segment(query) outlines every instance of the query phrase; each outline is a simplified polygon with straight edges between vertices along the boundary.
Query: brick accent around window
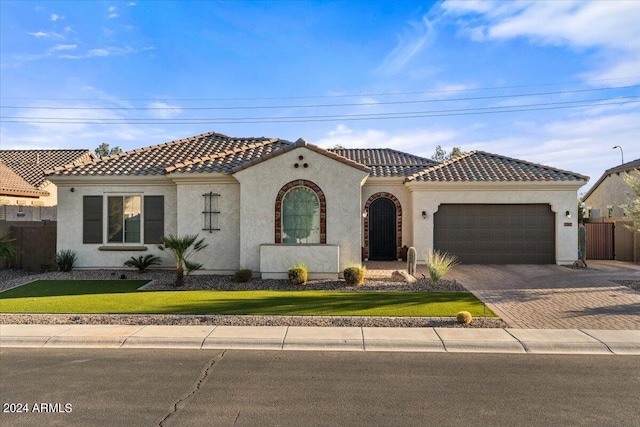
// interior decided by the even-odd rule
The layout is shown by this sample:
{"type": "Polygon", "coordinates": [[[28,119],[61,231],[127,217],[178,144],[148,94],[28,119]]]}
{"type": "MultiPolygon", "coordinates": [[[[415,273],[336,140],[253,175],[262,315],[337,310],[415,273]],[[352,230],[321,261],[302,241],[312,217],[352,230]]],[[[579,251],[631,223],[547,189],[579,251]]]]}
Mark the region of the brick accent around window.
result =
{"type": "Polygon", "coordinates": [[[399,257],[400,253],[400,249],[402,246],[402,208],[400,202],[393,194],[385,192],[378,192],[369,197],[364,206],[364,210],[367,214],[363,221],[364,225],[364,252],[363,256],[368,260],[369,254],[369,208],[372,202],[380,198],[386,198],[391,200],[394,204],[396,208],[396,226],[397,248],[397,256],[399,257]]]}
{"type": "Polygon", "coordinates": [[[322,190],[313,182],[306,180],[294,180],[284,185],[278,193],[275,203],[275,243],[277,244],[282,243],[281,217],[282,211],[282,200],[287,192],[296,187],[306,187],[314,191],[318,197],[320,204],[320,244],[326,244],[326,199],[322,190]]]}

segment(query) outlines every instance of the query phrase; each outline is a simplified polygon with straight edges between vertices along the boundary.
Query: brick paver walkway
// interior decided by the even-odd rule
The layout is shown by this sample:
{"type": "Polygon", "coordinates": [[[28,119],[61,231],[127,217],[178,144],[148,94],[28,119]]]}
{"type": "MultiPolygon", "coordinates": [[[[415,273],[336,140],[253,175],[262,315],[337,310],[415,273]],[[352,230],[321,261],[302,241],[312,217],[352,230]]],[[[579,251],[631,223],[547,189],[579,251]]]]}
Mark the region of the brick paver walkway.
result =
{"type": "MultiPolygon", "coordinates": [[[[519,328],[555,329],[559,328],[582,329],[640,329],[640,292],[615,284],[610,280],[640,280],[640,266],[618,262],[599,262],[591,261],[589,265],[599,270],[580,271],[554,265],[461,265],[456,267],[447,275],[445,279],[457,280],[495,311],[510,327],[519,328]]],[[[368,263],[367,267],[371,275],[386,274],[386,269],[405,268],[403,263],[391,263],[386,266],[382,263],[368,263]]],[[[424,266],[419,266],[417,275],[425,273],[424,266]]]]}

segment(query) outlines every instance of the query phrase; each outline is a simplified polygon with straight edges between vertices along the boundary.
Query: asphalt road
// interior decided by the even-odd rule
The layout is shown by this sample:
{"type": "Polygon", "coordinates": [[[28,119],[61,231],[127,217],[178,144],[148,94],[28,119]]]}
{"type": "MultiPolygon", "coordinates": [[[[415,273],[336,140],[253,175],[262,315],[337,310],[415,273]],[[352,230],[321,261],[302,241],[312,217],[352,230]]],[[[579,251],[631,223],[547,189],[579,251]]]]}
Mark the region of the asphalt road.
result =
{"type": "Polygon", "coordinates": [[[3,406],[0,418],[1,426],[294,426],[451,426],[472,425],[509,426],[595,425],[640,426],[638,399],[640,387],[640,357],[610,356],[576,356],[481,354],[243,351],[168,350],[2,349],[0,353],[0,395],[3,406]],[[26,403],[30,412],[16,413],[26,403]]]}

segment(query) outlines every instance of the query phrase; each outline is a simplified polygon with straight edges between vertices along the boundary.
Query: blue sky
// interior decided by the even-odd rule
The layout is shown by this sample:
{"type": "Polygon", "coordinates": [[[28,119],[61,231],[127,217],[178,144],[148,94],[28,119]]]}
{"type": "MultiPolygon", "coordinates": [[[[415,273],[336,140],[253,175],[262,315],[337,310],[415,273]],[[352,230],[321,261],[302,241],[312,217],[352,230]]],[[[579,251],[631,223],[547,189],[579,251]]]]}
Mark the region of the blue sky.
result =
{"type": "Polygon", "coordinates": [[[456,145],[464,151],[482,150],[554,166],[591,176],[591,185],[605,170],[620,163],[620,145],[626,162],[640,157],[640,1],[427,2],[413,1],[277,1],[173,1],[0,1],[0,87],[1,98],[0,149],[57,148],[95,148],[103,142],[129,150],[212,131],[234,136],[264,136],[295,140],[301,137],[326,148],[338,144],[351,148],[388,147],[430,157],[438,144],[448,151],[456,145]]]}

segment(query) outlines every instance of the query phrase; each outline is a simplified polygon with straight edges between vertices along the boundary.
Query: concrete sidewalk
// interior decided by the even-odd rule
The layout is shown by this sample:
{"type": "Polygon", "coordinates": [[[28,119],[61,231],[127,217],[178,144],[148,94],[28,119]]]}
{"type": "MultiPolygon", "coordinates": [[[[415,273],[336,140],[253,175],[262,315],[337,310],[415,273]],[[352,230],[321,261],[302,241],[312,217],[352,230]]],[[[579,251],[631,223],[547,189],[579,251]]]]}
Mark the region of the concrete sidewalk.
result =
{"type": "Polygon", "coordinates": [[[10,325],[0,325],[0,348],[19,347],[63,348],[138,348],[280,350],[375,351],[448,352],[567,354],[640,355],[640,330],[513,329],[447,328],[382,328],[360,327],[230,326],[86,325],[10,325]]]}

